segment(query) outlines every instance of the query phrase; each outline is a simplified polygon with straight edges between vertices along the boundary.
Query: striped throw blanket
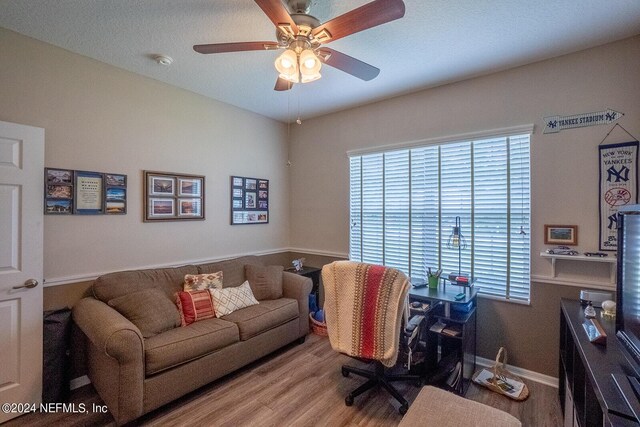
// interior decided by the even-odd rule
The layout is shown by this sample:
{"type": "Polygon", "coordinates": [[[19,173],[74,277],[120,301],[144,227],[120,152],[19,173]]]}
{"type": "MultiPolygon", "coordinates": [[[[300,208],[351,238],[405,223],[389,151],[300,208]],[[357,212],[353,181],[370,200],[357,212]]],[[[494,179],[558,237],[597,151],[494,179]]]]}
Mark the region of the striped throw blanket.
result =
{"type": "Polygon", "coordinates": [[[338,261],[323,267],[322,276],[325,295],[324,307],[328,334],[333,349],[351,356],[376,360],[389,367],[394,366],[398,355],[399,337],[403,312],[409,288],[408,278],[401,272],[392,268],[348,261],[338,261]]]}

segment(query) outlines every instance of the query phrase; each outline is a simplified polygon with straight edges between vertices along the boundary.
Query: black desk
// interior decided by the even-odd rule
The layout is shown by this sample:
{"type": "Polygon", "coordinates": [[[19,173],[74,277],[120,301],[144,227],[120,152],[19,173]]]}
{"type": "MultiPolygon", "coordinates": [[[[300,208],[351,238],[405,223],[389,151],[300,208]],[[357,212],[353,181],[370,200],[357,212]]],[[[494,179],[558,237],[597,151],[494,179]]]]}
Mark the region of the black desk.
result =
{"type": "Polygon", "coordinates": [[[287,272],[297,274],[306,277],[311,278],[313,284],[312,293],[315,293],[317,295],[318,291],[320,278],[321,268],[314,267],[310,266],[306,266],[298,271],[293,268],[289,268],[284,270],[287,272]]]}
{"type": "Polygon", "coordinates": [[[479,287],[474,286],[469,287],[440,283],[437,289],[432,289],[428,287],[410,288],[409,297],[411,302],[415,301],[426,302],[431,305],[429,309],[425,340],[426,344],[426,354],[424,368],[424,375],[427,382],[461,395],[465,394],[469,386],[471,378],[476,368],[476,300],[479,287]],[[452,362],[455,367],[458,363],[462,372],[462,380],[457,382],[451,387],[447,382],[449,376],[448,371],[452,362]],[[429,329],[440,320],[449,327],[460,331],[459,336],[451,336],[441,332],[434,332],[429,329]],[[468,311],[455,311],[455,305],[469,307],[468,311]],[[464,298],[460,300],[455,300],[456,295],[464,292],[464,298]]]}

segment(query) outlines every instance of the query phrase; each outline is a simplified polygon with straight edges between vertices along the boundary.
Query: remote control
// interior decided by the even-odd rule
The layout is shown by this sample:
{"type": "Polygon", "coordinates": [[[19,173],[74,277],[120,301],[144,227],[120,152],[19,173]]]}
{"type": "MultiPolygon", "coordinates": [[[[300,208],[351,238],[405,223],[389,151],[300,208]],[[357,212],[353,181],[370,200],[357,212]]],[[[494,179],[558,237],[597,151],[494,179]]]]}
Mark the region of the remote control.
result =
{"type": "Polygon", "coordinates": [[[463,300],[465,298],[465,294],[464,293],[460,293],[458,294],[453,298],[457,301],[463,300]]]}

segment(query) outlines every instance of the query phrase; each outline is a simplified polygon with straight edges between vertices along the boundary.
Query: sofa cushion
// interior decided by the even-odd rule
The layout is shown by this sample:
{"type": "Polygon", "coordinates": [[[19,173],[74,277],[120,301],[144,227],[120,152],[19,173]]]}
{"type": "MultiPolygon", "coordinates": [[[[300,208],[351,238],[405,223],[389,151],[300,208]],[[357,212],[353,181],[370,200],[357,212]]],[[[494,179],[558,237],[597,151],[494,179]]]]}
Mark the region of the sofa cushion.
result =
{"type": "Polygon", "coordinates": [[[192,323],[210,318],[216,318],[211,295],[208,290],[199,290],[201,291],[183,292],[177,292],[176,297],[176,303],[181,320],[181,326],[186,326],[192,323]]]}
{"type": "Polygon", "coordinates": [[[223,288],[223,272],[221,271],[212,273],[200,274],[195,275],[191,274],[185,275],[183,289],[185,291],[197,291],[206,290],[210,288],[223,288]]]}
{"type": "Polygon", "coordinates": [[[276,300],[268,300],[260,302],[260,304],[241,309],[223,317],[224,320],[233,322],[238,326],[240,334],[240,340],[245,341],[263,332],[281,325],[299,317],[298,304],[296,299],[281,298],[276,300]]]}
{"type": "Polygon", "coordinates": [[[108,305],[112,307],[135,325],[140,331],[144,338],[148,338],[181,325],[181,321],[178,311],[174,303],[159,289],[147,289],[127,294],[109,301],[108,305]]]}
{"type": "Polygon", "coordinates": [[[223,273],[223,287],[233,287],[241,285],[246,280],[245,276],[244,267],[247,264],[252,264],[263,265],[257,256],[244,256],[239,258],[211,263],[201,264],[197,266],[198,272],[201,274],[222,271],[223,273]]]}
{"type": "Polygon", "coordinates": [[[245,275],[257,300],[271,300],[281,298],[283,294],[282,281],[283,266],[264,266],[247,264],[249,265],[245,265],[245,275]]]}
{"type": "Polygon", "coordinates": [[[176,292],[183,289],[184,277],[188,274],[198,274],[198,268],[194,265],[187,265],[182,267],[126,271],[106,274],[97,278],[92,287],[94,296],[99,300],[106,303],[110,300],[130,293],[145,289],[152,289],[154,288],[161,289],[172,301],[176,292]]]}
{"type": "Polygon", "coordinates": [[[214,309],[217,317],[221,317],[239,309],[259,303],[254,297],[248,282],[245,281],[241,286],[221,289],[208,289],[212,297],[214,309]]]}
{"type": "Polygon", "coordinates": [[[234,323],[219,319],[213,318],[194,323],[185,327],[170,330],[145,340],[145,375],[151,375],[161,371],[184,363],[223,348],[239,340],[238,327],[234,323]]]}

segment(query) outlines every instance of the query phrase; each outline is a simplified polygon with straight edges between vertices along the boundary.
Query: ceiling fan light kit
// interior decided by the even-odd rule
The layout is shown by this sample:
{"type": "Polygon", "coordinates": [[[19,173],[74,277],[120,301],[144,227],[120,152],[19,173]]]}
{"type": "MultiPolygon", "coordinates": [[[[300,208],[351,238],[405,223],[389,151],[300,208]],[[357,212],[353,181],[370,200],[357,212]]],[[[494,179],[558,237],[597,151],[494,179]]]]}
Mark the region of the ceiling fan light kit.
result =
{"type": "Polygon", "coordinates": [[[322,65],[319,59],[311,49],[304,49],[299,52],[300,48],[293,49],[289,48],[275,60],[275,67],[279,73],[279,78],[286,80],[292,83],[307,83],[321,78],[320,70],[322,65]]]}
{"type": "Polygon", "coordinates": [[[243,42],[194,45],[193,49],[197,52],[203,54],[259,50],[286,49],[275,61],[275,67],[279,74],[274,88],[277,92],[291,89],[294,83],[308,83],[321,78],[320,70],[323,63],[365,81],[373,80],[379,73],[379,69],[355,58],[337,51],[321,46],[332,41],[404,17],[405,7],[403,0],[375,0],[322,24],[314,17],[308,14],[311,2],[307,0],[287,0],[288,10],[281,0],[254,0],[276,27],[277,42],[243,42]]]}

